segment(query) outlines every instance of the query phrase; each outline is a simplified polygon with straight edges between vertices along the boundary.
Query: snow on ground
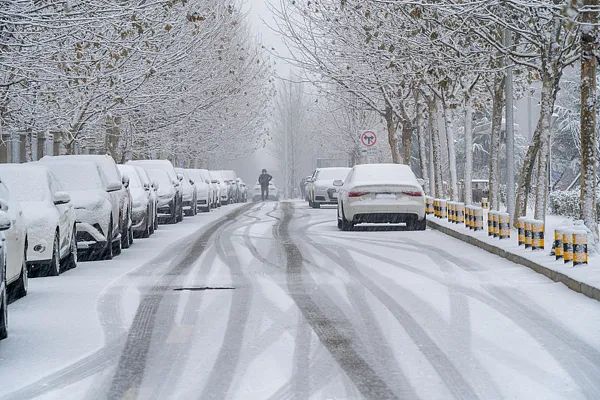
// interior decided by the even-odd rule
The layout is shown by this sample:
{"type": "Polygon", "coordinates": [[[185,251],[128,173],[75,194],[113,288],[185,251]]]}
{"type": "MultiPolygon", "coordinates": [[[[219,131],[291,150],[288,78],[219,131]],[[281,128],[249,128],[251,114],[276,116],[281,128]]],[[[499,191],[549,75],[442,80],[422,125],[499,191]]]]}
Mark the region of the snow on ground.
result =
{"type": "Polygon", "coordinates": [[[585,283],[596,288],[600,288],[600,255],[596,254],[591,254],[589,260],[589,264],[583,265],[573,266],[572,263],[565,264],[562,259],[557,260],[552,256],[550,256],[554,235],[554,229],[573,226],[573,221],[568,218],[554,215],[550,215],[546,217],[545,232],[545,249],[542,251],[533,251],[522,246],[518,246],[516,229],[511,229],[511,238],[502,240],[488,236],[487,231],[487,218],[484,222],[485,231],[472,231],[460,224],[454,224],[450,223],[446,220],[431,216],[428,217],[445,226],[462,233],[470,235],[487,243],[492,244],[505,250],[525,257],[552,270],[560,272],[580,282],[585,283]]]}
{"type": "Polygon", "coordinates": [[[127,275],[135,275],[137,269],[149,263],[158,269],[174,257],[173,251],[186,242],[187,237],[239,206],[223,207],[211,213],[188,218],[176,225],[161,225],[154,235],[147,239],[136,240],[130,249],[124,250],[122,254],[109,261],[80,262],[78,268],[66,272],[57,277],[49,277],[30,279],[28,296],[9,305],[9,338],[0,342],[0,395],[11,392],[39,379],[87,355],[92,355],[108,341],[113,340],[129,326],[139,300],[139,294],[135,286],[128,287],[127,275]],[[117,302],[126,306],[116,309],[117,302]]]}
{"type": "Polygon", "coordinates": [[[121,398],[283,399],[288,398],[319,399],[401,398],[420,399],[472,398],[557,399],[600,398],[600,305],[524,267],[519,266],[436,231],[412,232],[389,230],[337,231],[335,208],[311,209],[301,202],[256,203],[209,234],[203,225],[225,211],[186,219],[183,224],[161,227],[154,239],[139,241],[114,262],[88,263],[57,278],[33,280],[31,295],[11,306],[11,339],[0,343],[0,398],[86,399],[121,398]],[[207,286],[220,290],[177,291],[172,288],[207,286]]]}

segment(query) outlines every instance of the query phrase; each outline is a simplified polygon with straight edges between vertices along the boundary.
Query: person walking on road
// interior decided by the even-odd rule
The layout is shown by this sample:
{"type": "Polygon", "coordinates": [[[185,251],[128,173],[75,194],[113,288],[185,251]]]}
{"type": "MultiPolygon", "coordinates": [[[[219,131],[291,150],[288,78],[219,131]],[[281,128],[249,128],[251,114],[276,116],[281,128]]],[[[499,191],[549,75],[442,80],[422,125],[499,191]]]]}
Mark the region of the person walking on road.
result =
{"type": "Polygon", "coordinates": [[[269,194],[269,184],[272,179],[272,175],[268,174],[266,169],[262,169],[262,172],[258,179],[258,181],[261,187],[261,193],[262,201],[268,200],[269,194]]]}

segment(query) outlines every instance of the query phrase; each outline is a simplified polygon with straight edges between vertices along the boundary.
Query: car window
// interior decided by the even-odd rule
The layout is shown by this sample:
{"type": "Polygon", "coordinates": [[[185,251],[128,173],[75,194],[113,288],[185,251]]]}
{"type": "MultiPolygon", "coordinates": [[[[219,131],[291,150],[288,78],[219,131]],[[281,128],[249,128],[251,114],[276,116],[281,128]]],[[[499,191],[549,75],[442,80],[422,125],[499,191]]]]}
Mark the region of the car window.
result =
{"type": "Polygon", "coordinates": [[[0,176],[2,180],[8,188],[13,198],[18,201],[45,201],[51,199],[50,190],[48,180],[48,176],[45,170],[19,169],[14,168],[9,171],[0,170],[0,176]]]}
{"type": "Polygon", "coordinates": [[[90,162],[78,163],[64,163],[52,162],[48,166],[53,175],[65,190],[95,190],[93,189],[105,190],[106,185],[98,165],[90,162]]]}

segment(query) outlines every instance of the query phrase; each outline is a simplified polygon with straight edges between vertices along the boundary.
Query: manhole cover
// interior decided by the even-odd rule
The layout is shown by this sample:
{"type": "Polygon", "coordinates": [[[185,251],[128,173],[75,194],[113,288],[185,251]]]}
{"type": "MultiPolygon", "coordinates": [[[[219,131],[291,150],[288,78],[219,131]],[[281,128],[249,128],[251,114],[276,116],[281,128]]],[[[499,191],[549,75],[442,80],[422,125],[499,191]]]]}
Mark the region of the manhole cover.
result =
{"type": "Polygon", "coordinates": [[[217,290],[233,290],[236,288],[232,287],[182,287],[180,288],[176,288],[172,290],[177,291],[198,291],[217,290]]]}

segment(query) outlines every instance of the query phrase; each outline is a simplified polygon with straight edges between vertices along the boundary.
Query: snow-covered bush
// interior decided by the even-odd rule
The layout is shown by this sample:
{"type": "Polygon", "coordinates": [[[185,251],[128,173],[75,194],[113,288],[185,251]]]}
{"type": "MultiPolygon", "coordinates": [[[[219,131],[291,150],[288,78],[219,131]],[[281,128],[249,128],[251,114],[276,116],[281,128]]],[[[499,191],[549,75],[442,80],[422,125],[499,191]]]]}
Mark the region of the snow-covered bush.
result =
{"type": "MultiPolygon", "coordinates": [[[[573,190],[569,191],[555,191],[550,193],[549,200],[551,214],[569,217],[576,219],[580,219],[580,204],[579,200],[580,194],[580,190],[573,190]]],[[[597,204],[596,209],[596,215],[600,215],[600,204],[597,204]]]]}

